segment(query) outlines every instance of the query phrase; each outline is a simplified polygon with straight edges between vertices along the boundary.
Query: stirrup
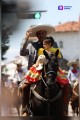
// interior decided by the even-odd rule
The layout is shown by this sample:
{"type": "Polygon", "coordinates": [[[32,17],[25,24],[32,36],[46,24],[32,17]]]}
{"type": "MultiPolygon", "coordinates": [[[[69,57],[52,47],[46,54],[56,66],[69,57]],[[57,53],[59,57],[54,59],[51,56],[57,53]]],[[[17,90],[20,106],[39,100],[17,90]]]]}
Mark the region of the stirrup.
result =
{"type": "Polygon", "coordinates": [[[22,110],[22,114],[24,114],[26,112],[29,116],[33,116],[33,114],[29,107],[26,105],[27,106],[23,109],[22,110]]]}
{"type": "Polygon", "coordinates": [[[26,105],[26,110],[29,116],[33,116],[33,114],[31,110],[29,109],[31,108],[26,105]]]}

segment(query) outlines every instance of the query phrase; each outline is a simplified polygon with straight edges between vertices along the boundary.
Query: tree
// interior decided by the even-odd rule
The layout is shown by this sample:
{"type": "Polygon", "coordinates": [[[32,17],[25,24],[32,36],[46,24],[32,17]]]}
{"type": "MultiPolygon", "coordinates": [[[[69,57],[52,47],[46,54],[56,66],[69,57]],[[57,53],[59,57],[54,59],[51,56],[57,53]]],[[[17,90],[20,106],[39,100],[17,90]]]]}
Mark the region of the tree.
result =
{"type": "Polygon", "coordinates": [[[11,33],[11,27],[6,27],[6,28],[2,26],[2,31],[1,44],[1,59],[4,60],[6,59],[4,56],[7,51],[9,48],[9,36],[11,33]]]}
{"type": "Polygon", "coordinates": [[[11,4],[7,5],[9,4],[6,4],[6,2],[2,0],[2,2],[1,11],[2,9],[1,13],[2,11],[1,17],[2,21],[1,26],[1,60],[5,60],[6,58],[4,56],[7,51],[8,50],[10,45],[9,44],[10,39],[9,41],[9,35],[13,34],[12,33],[13,27],[14,26],[12,22],[11,23],[9,19],[6,15],[6,13],[8,13],[9,8],[10,10],[14,8],[15,4],[9,5],[11,4]],[[12,25],[9,24],[10,22],[11,24],[12,25]],[[5,23],[5,21],[6,21],[6,22],[5,23]]]}

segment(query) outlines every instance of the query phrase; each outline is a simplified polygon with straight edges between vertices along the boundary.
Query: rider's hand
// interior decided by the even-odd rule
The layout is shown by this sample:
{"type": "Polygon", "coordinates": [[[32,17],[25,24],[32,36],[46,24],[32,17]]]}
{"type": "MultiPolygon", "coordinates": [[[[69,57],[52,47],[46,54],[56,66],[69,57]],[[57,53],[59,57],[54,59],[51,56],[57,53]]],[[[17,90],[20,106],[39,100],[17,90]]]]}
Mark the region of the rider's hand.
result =
{"type": "Polygon", "coordinates": [[[31,29],[30,31],[27,31],[26,34],[25,39],[28,40],[28,38],[29,38],[31,33],[32,33],[31,29]]]}

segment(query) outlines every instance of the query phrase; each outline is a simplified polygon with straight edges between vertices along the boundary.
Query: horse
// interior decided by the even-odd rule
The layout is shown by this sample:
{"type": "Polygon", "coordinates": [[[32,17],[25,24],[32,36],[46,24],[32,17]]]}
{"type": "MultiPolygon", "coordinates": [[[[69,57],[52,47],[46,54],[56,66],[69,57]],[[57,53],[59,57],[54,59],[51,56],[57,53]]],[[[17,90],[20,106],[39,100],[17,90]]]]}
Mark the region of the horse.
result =
{"type": "Polygon", "coordinates": [[[79,114],[79,83],[77,82],[75,82],[73,87],[72,90],[72,91],[71,104],[73,112],[73,114],[78,116],[79,114]]]}
{"type": "Polygon", "coordinates": [[[42,70],[42,76],[41,80],[37,81],[37,82],[32,84],[30,90],[31,90],[30,94],[31,92],[30,97],[30,109],[33,116],[63,116],[64,114],[64,106],[63,95],[61,86],[56,82],[57,73],[59,65],[58,62],[58,57],[57,57],[59,52],[58,50],[56,51],[54,57],[52,54],[50,57],[44,49],[44,55],[46,56],[47,62],[44,66],[42,70]]]}
{"type": "Polygon", "coordinates": [[[20,96],[18,94],[18,87],[13,87],[11,90],[12,103],[12,107],[15,108],[16,108],[18,116],[20,116],[20,104],[21,106],[20,96]]]}
{"type": "Polygon", "coordinates": [[[6,87],[5,84],[2,88],[2,104],[4,104],[5,105],[6,113],[8,112],[9,115],[12,115],[12,108],[15,107],[17,111],[17,113],[20,117],[20,109],[19,111],[20,107],[20,99],[18,95],[18,88],[16,87],[17,88],[13,87],[9,88],[11,87],[6,87]]]}

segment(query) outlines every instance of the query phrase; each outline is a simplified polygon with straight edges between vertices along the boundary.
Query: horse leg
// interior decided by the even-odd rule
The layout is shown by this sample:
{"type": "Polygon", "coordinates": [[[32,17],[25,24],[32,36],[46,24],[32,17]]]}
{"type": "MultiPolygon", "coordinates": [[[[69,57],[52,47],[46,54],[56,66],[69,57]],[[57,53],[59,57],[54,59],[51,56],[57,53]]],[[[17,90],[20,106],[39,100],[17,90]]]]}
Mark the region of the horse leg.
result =
{"type": "Polygon", "coordinates": [[[16,107],[19,117],[20,115],[20,104],[21,106],[20,98],[21,97],[17,96],[17,102],[16,107]]]}
{"type": "Polygon", "coordinates": [[[16,105],[16,107],[19,117],[20,115],[19,105],[16,105]]]}
{"type": "Polygon", "coordinates": [[[75,112],[78,117],[79,110],[78,112],[79,102],[79,98],[76,98],[75,101],[75,112]]]}
{"type": "Polygon", "coordinates": [[[69,95],[69,84],[65,85],[62,89],[63,95],[64,109],[64,114],[67,115],[68,114],[68,110],[69,98],[68,99],[69,95]]]}
{"type": "Polygon", "coordinates": [[[21,98],[22,110],[21,115],[22,115],[26,112],[27,114],[27,108],[29,108],[29,94],[30,88],[29,84],[22,84],[24,85],[19,88],[21,93],[21,98]]]}
{"type": "Polygon", "coordinates": [[[75,100],[73,99],[71,99],[71,105],[73,113],[74,116],[75,114],[75,100]]]}

